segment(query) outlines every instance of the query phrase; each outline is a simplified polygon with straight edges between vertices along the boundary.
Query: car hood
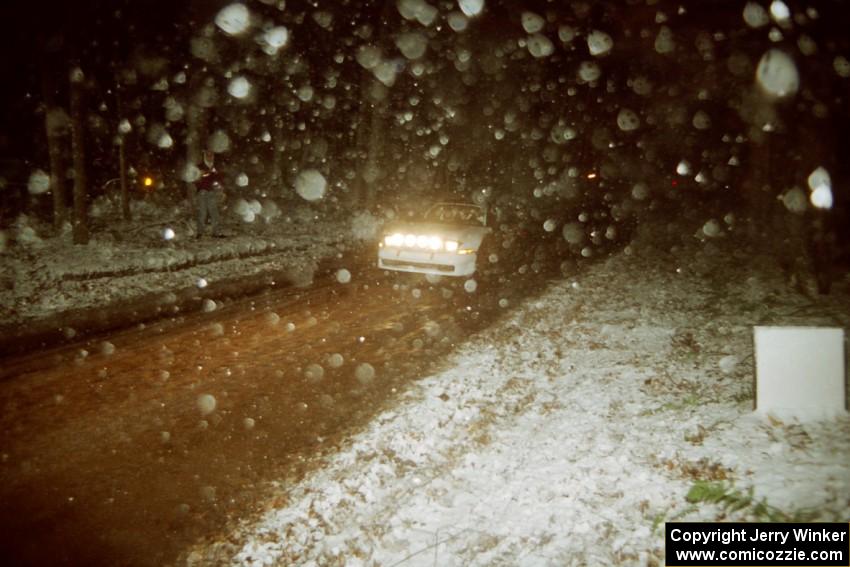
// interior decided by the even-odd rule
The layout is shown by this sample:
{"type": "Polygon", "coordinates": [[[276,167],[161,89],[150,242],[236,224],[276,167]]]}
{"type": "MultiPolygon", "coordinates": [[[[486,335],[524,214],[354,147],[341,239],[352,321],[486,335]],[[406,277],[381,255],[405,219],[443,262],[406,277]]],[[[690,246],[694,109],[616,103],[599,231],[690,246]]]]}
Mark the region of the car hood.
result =
{"type": "Polygon", "coordinates": [[[383,233],[388,234],[398,232],[416,234],[438,235],[445,240],[455,240],[465,247],[475,249],[479,248],[485,235],[490,232],[490,228],[479,226],[453,225],[449,224],[418,222],[393,222],[384,226],[383,233]]]}

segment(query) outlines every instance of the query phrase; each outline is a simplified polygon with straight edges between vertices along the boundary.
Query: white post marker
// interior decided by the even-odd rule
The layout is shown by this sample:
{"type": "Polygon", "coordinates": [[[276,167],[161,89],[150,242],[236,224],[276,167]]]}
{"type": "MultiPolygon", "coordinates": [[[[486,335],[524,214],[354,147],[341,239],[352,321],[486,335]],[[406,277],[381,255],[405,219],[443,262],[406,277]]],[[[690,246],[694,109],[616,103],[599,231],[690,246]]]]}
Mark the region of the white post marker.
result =
{"type": "Polygon", "coordinates": [[[816,327],[779,327],[755,326],[754,331],[756,378],[756,412],[804,420],[836,418],[847,413],[844,330],[840,328],[816,327]]]}

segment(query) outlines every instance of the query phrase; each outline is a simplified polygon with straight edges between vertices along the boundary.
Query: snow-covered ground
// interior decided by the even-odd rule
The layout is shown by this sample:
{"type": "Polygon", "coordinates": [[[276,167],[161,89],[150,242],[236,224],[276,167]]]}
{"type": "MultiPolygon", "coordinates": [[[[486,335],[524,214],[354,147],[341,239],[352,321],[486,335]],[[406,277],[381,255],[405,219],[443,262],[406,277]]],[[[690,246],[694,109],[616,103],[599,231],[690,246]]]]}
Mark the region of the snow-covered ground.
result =
{"type": "Polygon", "coordinates": [[[129,304],[153,296],[168,299],[183,290],[212,288],[219,283],[254,278],[271,273],[284,273],[293,284],[309,283],[321,261],[338,256],[373,237],[378,220],[367,213],[344,219],[306,204],[279,205],[274,202],[231,198],[230,206],[223,211],[226,238],[194,238],[195,226],[193,212],[185,203],[171,204],[149,200],[133,200],[133,221],[122,221],[117,201],[100,197],[90,210],[93,227],[90,242],[84,246],[73,245],[69,229],[57,235],[50,226],[22,214],[8,230],[0,233],[0,258],[3,268],[0,278],[0,327],[8,333],[29,328],[42,322],[62,324],[69,339],[76,334],[72,313],[90,309],[105,309],[114,304],[129,304]]]}
{"type": "Polygon", "coordinates": [[[759,520],[795,518],[846,521],[850,514],[850,417],[805,422],[753,412],[753,325],[776,324],[847,326],[850,310],[846,275],[830,297],[815,301],[790,290],[771,261],[734,242],[693,243],[668,250],[634,244],[631,255],[619,254],[553,286],[459,348],[446,371],[424,378],[399,395],[399,400],[296,485],[282,479],[271,488],[266,511],[187,551],[180,564],[287,565],[650,565],[663,563],[663,523],[670,520],[759,520]]]}
{"type": "MultiPolygon", "coordinates": [[[[831,295],[815,299],[792,291],[773,260],[729,237],[674,245],[640,236],[625,252],[593,264],[514,309],[506,317],[459,348],[444,372],[423,378],[398,396],[399,400],[294,486],[283,479],[270,486],[267,510],[188,550],[180,562],[191,565],[515,565],[656,564],[663,561],[663,521],[674,520],[817,518],[844,522],[850,514],[850,418],[805,422],[753,412],[753,325],[771,324],[849,326],[850,278],[838,280],[831,295]]],[[[294,283],[309,281],[318,262],[340,254],[340,244],[372,239],[378,220],[367,214],[339,220],[304,205],[282,213],[266,203],[273,216],[244,220],[254,205],[235,203],[228,218],[228,238],[196,240],[184,209],[137,202],[132,223],[121,223],[110,203],[96,203],[92,215],[102,225],[86,248],[70,244],[70,234],[48,237],[48,229],[22,217],[2,251],[6,284],[0,291],[1,322],[22,325],[82,309],[244,277],[289,270],[294,283]]]]}

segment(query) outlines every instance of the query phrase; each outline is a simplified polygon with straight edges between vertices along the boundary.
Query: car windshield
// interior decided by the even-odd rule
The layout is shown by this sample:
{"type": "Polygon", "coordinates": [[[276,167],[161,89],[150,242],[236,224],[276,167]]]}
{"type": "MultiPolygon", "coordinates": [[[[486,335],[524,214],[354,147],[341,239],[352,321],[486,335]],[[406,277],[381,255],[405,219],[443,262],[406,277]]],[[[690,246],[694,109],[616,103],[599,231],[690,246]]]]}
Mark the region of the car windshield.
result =
{"type": "Polygon", "coordinates": [[[478,226],[485,226],[485,211],[480,207],[474,205],[454,204],[442,203],[433,206],[425,213],[425,221],[452,224],[458,224],[478,226]]]}

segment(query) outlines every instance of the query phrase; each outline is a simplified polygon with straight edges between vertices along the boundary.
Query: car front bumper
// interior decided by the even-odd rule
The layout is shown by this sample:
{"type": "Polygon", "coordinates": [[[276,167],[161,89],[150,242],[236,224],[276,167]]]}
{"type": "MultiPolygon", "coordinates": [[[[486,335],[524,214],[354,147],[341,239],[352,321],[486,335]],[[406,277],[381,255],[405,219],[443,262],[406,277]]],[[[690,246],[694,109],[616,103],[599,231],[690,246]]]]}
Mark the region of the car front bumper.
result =
{"type": "Polygon", "coordinates": [[[378,254],[378,267],[387,270],[458,277],[472,275],[475,271],[477,254],[460,254],[444,252],[435,252],[387,247],[380,247],[378,254]]]}

